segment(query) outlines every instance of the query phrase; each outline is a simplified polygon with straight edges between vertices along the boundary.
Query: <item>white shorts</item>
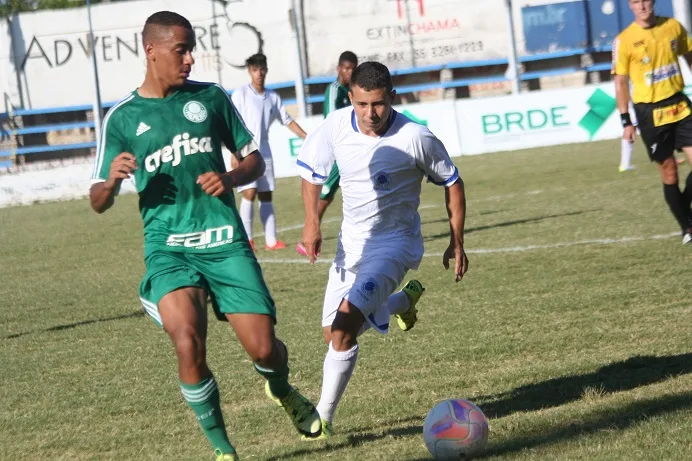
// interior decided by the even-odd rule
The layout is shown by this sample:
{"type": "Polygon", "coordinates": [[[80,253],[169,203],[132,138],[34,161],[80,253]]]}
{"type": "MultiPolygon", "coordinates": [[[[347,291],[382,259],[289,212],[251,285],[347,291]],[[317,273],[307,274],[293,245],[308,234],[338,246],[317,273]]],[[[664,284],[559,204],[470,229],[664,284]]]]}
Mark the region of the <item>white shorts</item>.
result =
{"type": "Polygon", "coordinates": [[[331,326],[342,300],[346,299],[360,310],[367,322],[361,333],[371,326],[380,333],[388,333],[390,314],[386,305],[387,299],[397,288],[405,277],[407,270],[403,264],[393,260],[376,260],[366,262],[358,268],[358,272],[347,270],[334,264],[330,267],[329,277],[324,300],[322,322],[323,327],[331,326]]]}
{"type": "Polygon", "coordinates": [[[273,163],[272,159],[264,158],[265,164],[265,170],[264,175],[259,178],[255,181],[239,187],[237,189],[239,192],[248,189],[257,189],[258,192],[270,192],[274,191],[275,185],[275,181],[273,167],[273,163]]]}

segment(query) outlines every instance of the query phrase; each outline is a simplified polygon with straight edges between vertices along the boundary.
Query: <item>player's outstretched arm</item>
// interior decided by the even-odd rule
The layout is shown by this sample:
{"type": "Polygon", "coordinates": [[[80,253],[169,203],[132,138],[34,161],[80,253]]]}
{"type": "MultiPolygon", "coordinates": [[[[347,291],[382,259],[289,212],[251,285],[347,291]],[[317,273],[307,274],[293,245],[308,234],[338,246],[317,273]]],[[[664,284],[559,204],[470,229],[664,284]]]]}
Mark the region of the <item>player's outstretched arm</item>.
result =
{"type": "Polygon", "coordinates": [[[301,243],[305,248],[311,264],[314,264],[316,257],[321,251],[322,240],[318,210],[318,206],[321,189],[321,185],[313,184],[304,179],[302,180],[302,197],[304,206],[305,220],[301,243]]]}
{"type": "Polygon", "coordinates": [[[450,244],[443,256],[443,264],[445,269],[449,269],[449,263],[450,259],[455,259],[455,281],[458,282],[462,279],[468,268],[468,261],[464,249],[464,231],[466,208],[465,192],[463,183],[460,179],[450,186],[445,188],[445,197],[450,226],[450,244]]]}
{"type": "Polygon", "coordinates": [[[265,163],[259,151],[255,150],[238,162],[238,166],[229,172],[224,173],[212,172],[208,172],[199,176],[196,181],[201,187],[206,194],[217,197],[223,194],[231,192],[233,188],[250,183],[254,181],[264,174],[265,168],[265,163]]]}
{"type": "Polygon", "coordinates": [[[298,123],[294,121],[291,121],[287,126],[292,132],[302,139],[306,139],[307,135],[306,133],[298,123]]]}
{"type": "Polygon", "coordinates": [[[92,209],[96,212],[100,214],[109,209],[114,203],[114,198],[123,180],[129,177],[137,168],[135,156],[130,153],[124,152],[115,157],[111,164],[108,177],[105,182],[98,182],[92,185],[90,189],[90,200],[92,209]]]}

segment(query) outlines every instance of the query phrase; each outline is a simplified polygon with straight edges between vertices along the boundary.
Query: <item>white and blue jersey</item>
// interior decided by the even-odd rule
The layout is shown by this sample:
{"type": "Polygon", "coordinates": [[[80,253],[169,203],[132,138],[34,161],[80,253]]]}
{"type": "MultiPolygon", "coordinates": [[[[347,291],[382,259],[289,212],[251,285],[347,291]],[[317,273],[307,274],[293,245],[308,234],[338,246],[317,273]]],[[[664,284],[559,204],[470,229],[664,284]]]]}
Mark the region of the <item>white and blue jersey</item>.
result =
{"type": "MultiPolygon", "coordinates": [[[[439,186],[452,186],[459,178],[459,174],[441,141],[434,136],[428,128],[393,110],[387,132],[378,138],[359,133],[353,108],[347,107],[331,113],[320,126],[308,136],[301,148],[297,162],[300,175],[311,184],[321,185],[325,182],[335,161],[339,168],[343,200],[343,222],[338,242],[335,265],[355,272],[365,261],[388,259],[396,261],[408,269],[417,269],[423,255],[423,243],[420,217],[418,213],[422,179],[426,177],[439,186]]],[[[386,274],[398,279],[399,274],[386,274]]]]}

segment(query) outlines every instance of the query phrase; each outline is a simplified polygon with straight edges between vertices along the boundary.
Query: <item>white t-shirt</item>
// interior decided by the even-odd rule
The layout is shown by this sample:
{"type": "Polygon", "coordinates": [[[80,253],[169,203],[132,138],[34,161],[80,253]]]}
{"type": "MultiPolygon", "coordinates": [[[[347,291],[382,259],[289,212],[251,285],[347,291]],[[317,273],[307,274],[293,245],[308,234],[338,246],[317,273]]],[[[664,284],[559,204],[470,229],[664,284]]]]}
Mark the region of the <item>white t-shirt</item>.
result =
{"type": "Polygon", "coordinates": [[[420,218],[417,210],[419,205],[422,179],[425,175],[433,183],[444,186],[451,186],[459,179],[459,175],[443,144],[424,126],[393,110],[388,131],[382,137],[370,137],[359,132],[353,108],[347,107],[331,113],[320,126],[308,136],[301,148],[297,162],[299,174],[310,183],[320,185],[325,182],[335,160],[339,168],[343,202],[343,222],[337,246],[336,265],[355,271],[364,261],[380,259],[396,259],[410,269],[417,269],[423,254],[423,243],[420,218]]]}
{"type": "Polygon", "coordinates": [[[286,111],[278,94],[272,90],[266,89],[263,94],[257,94],[251,84],[247,84],[235,90],[232,94],[232,101],[240,114],[247,128],[253,135],[255,143],[259,146],[259,150],[264,158],[269,159],[272,157],[268,134],[269,128],[274,120],[278,120],[284,125],[290,124],[293,120],[286,111]]]}

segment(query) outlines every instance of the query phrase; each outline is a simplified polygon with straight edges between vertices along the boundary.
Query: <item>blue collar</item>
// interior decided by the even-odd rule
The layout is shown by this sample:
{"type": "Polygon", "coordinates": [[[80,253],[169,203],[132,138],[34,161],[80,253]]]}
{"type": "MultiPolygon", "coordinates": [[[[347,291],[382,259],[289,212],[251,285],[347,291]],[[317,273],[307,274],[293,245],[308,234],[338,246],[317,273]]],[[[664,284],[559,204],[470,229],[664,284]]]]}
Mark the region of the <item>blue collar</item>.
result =
{"type": "MultiPolygon", "coordinates": [[[[393,125],[398,114],[397,110],[392,109],[388,123],[387,131],[386,131],[384,135],[380,136],[381,137],[385,135],[386,135],[389,130],[393,125]]],[[[352,110],[351,117],[351,124],[355,132],[360,133],[359,128],[358,130],[357,122],[355,114],[355,110],[352,110]]]]}
{"type": "Polygon", "coordinates": [[[248,83],[247,85],[252,92],[256,95],[262,98],[265,98],[267,93],[266,87],[265,90],[263,93],[257,93],[251,83],[248,83]]]}

